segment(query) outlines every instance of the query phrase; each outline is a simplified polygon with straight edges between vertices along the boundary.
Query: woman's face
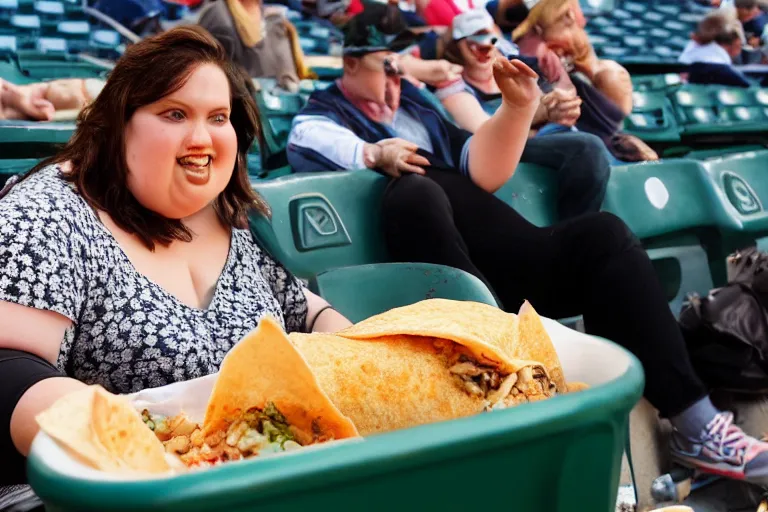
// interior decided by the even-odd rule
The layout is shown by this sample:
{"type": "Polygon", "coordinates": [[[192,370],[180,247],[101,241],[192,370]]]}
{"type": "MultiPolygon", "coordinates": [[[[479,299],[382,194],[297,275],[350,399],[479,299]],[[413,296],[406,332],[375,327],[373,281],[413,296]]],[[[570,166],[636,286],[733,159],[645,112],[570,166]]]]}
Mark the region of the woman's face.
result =
{"type": "Polygon", "coordinates": [[[139,108],[130,119],[126,128],[126,158],[129,171],[127,185],[132,194],[144,207],[170,219],[181,219],[197,213],[211,203],[226,187],[232,175],[237,157],[237,137],[230,120],[230,88],[225,74],[217,65],[204,64],[195,68],[182,88],[154,103],[139,108]]]}
{"type": "Polygon", "coordinates": [[[570,1],[547,13],[540,21],[541,37],[559,56],[566,55],[576,55],[580,50],[581,40],[587,38],[584,30],[585,20],[582,12],[577,2],[570,1]]]}
{"type": "MultiPolygon", "coordinates": [[[[493,64],[494,52],[495,46],[486,41],[488,44],[477,42],[471,36],[458,41],[458,46],[464,67],[472,69],[491,68],[493,64]]],[[[491,34],[490,31],[482,31],[475,36],[483,36],[491,34]]]]}

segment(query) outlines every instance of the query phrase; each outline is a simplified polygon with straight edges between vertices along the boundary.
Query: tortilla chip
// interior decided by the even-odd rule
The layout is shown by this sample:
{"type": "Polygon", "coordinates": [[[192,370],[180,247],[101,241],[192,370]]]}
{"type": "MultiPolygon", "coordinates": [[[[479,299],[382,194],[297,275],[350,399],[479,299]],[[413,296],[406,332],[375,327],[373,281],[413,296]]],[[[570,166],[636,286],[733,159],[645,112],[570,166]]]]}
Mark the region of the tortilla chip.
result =
{"type": "Polygon", "coordinates": [[[540,362],[547,368],[551,380],[555,383],[558,392],[564,393],[568,390],[559,358],[550,338],[542,322],[540,317],[530,303],[526,301],[521,307],[518,314],[518,326],[520,343],[512,348],[508,355],[513,358],[533,359],[540,362]]]}
{"type": "Polygon", "coordinates": [[[516,315],[507,313],[493,306],[474,302],[439,299],[430,299],[411,305],[394,309],[367,319],[336,334],[351,339],[369,339],[395,335],[407,335],[433,337],[454,341],[470,350],[480,362],[487,362],[508,371],[515,371],[520,368],[512,364],[510,360],[518,357],[511,355],[519,352],[518,319],[516,315]]]}
{"type": "Polygon", "coordinates": [[[356,426],[339,411],[322,389],[303,357],[289,341],[279,325],[269,316],[260,321],[258,328],[247,335],[228,353],[223,362],[207,408],[203,428],[206,435],[224,428],[253,406],[262,409],[271,401],[287,420],[289,424],[305,432],[331,436],[336,439],[358,436],[356,426]]]}
{"type": "Polygon", "coordinates": [[[106,450],[129,470],[145,473],[161,473],[171,470],[165,458],[165,451],[163,445],[143,421],[139,413],[126,399],[107,392],[101,388],[97,388],[94,393],[92,423],[94,432],[106,450]]]}
{"type": "Polygon", "coordinates": [[[90,386],[84,389],[65,395],[48,408],[36,416],[36,420],[42,431],[56,441],[78,459],[95,468],[107,471],[118,472],[125,469],[121,461],[113,457],[99,441],[92,428],[93,407],[95,391],[99,386],[90,386]]]}
{"type": "Polygon", "coordinates": [[[581,382],[568,382],[567,385],[567,393],[572,393],[582,391],[589,389],[589,385],[585,383],[581,382]]]}

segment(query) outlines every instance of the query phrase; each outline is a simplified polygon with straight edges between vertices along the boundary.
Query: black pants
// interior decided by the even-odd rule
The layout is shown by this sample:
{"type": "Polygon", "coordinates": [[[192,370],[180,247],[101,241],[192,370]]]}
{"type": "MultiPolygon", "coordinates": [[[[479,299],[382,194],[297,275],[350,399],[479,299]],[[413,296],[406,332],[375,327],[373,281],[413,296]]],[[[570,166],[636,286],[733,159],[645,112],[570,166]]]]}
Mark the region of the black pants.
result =
{"type": "Polygon", "coordinates": [[[396,261],[444,264],[467,271],[489,284],[508,311],[516,312],[526,298],[543,316],[562,318],[583,314],[587,331],[619,343],[635,354],[642,363],[646,373],[645,397],[665,416],[674,416],[706,394],[706,389],[693,371],[680,331],[667,303],[650,261],[639,242],[620,219],[608,213],[593,213],[546,228],[535,227],[501,200],[477,187],[458,173],[428,169],[426,176],[408,175],[392,182],[385,195],[383,206],[385,235],[391,255],[396,261]]]}
{"type": "Polygon", "coordinates": [[[557,177],[558,189],[557,209],[560,219],[569,219],[585,213],[596,212],[600,209],[604,198],[610,173],[610,164],[604,142],[596,136],[581,132],[545,135],[527,140],[520,162],[530,163],[552,168],[557,177]]]}

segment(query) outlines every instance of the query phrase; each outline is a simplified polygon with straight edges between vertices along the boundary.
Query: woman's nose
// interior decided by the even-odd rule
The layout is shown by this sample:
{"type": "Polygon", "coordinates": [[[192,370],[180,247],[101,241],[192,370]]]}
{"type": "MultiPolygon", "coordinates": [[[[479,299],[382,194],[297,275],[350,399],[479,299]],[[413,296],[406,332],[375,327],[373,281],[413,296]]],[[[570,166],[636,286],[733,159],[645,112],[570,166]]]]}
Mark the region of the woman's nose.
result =
{"type": "Polygon", "coordinates": [[[201,121],[193,123],[191,131],[188,136],[187,144],[192,147],[210,147],[212,144],[212,138],[209,129],[209,127],[205,121],[201,121]]]}

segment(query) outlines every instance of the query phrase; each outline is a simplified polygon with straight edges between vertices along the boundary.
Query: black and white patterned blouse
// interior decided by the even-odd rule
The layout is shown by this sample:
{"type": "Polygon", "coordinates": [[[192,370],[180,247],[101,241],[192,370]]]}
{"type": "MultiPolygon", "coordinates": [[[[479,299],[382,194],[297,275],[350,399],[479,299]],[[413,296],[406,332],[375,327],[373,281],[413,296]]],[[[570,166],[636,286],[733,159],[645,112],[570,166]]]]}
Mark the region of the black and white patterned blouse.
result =
{"type": "Polygon", "coordinates": [[[229,254],[210,305],[205,310],[187,306],[136,270],[95,212],[69,184],[62,180],[60,168],[51,165],[14,186],[0,201],[0,300],[59,313],[74,321],[62,340],[57,366],[69,376],[90,384],[97,383],[115,393],[127,393],[206,375],[217,371],[226,352],[268,313],[282,323],[288,332],[304,330],[308,306],[300,282],[259,248],[248,230],[233,229],[229,254]]]}

